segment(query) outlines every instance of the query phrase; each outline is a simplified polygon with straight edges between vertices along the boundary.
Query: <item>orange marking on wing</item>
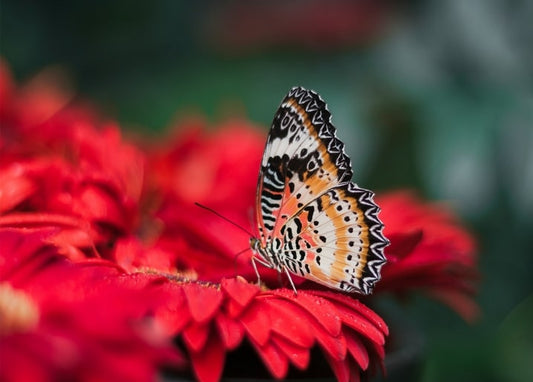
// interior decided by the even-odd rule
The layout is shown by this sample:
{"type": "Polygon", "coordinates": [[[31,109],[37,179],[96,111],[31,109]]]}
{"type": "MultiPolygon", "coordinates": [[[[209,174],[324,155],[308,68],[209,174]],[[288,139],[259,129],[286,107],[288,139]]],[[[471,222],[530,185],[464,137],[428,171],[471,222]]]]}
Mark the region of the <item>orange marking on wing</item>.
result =
{"type": "Polygon", "coordinates": [[[325,190],[329,188],[330,182],[326,180],[322,180],[316,176],[315,175],[312,179],[308,179],[306,183],[310,188],[313,194],[317,196],[321,194],[325,190]]]}
{"type": "MultiPolygon", "coordinates": [[[[307,231],[303,231],[305,232],[300,233],[300,235],[302,238],[304,240],[309,243],[312,247],[315,247],[319,245],[312,234],[311,234],[307,231]]],[[[304,213],[307,214],[307,212],[304,213]]]]}
{"type": "MultiPolygon", "coordinates": [[[[345,224],[341,219],[337,219],[339,216],[332,203],[330,196],[326,194],[322,197],[325,199],[322,204],[328,206],[324,211],[328,217],[331,221],[335,228],[335,234],[338,238],[340,232],[344,231],[345,224]]],[[[334,252],[335,259],[331,267],[331,278],[340,281],[346,279],[344,268],[348,265],[346,257],[341,254],[337,251],[334,252]]],[[[338,242],[336,241],[336,245],[338,249],[347,249],[340,246],[338,246],[338,242]]]]}
{"type": "Polygon", "coordinates": [[[284,204],[282,206],[283,214],[287,214],[289,217],[295,215],[296,213],[299,209],[297,205],[298,201],[299,200],[292,196],[289,188],[287,184],[284,190],[284,192],[283,198],[284,204]]]}
{"type": "Polygon", "coordinates": [[[356,199],[353,199],[352,204],[352,210],[357,213],[357,223],[361,230],[358,238],[362,241],[362,247],[360,253],[360,265],[358,269],[361,272],[356,276],[361,278],[362,270],[366,267],[368,255],[370,248],[369,232],[369,228],[364,219],[364,212],[358,207],[356,199]]]}
{"type": "Polygon", "coordinates": [[[356,277],[360,278],[364,269],[366,266],[369,249],[369,230],[364,220],[364,212],[358,207],[356,198],[347,197],[344,191],[340,190],[339,193],[341,199],[349,198],[351,209],[357,215],[357,224],[361,232],[357,235],[349,235],[348,228],[354,223],[347,225],[341,215],[335,209],[335,204],[329,204],[330,200],[328,195],[328,201],[324,203],[328,206],[325,211],[335,228],[335,234],[337,238],[336,243],[335,260],[332,265],[332,276],[337,278],[338,280],[342,280],[346,278],[344,270],[349,264],[347,257],[349,254],[359,257],[359,263],[356,269],[356,277]],[[362,244],[356,243],[361,246],[359,253],[349,246],[350,241],[357,241],[361,240],[362,244]]]}

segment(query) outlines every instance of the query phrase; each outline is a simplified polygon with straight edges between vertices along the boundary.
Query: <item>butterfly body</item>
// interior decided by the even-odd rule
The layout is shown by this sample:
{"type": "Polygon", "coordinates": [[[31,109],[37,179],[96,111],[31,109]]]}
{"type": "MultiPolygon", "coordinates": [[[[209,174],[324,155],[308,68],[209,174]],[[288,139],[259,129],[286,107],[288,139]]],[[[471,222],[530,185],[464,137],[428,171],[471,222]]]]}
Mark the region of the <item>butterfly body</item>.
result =
{"type": "Polygon", "coordinates": [[[373,201],[373,193],[351,182],[352,173],[350,160],[344,152],[344,144],[336,137],[330,114],[323,100],[315,92],[296,87],[289,92],[282,102],[275,116],[267,141],[261,165],[257,189],[256,214],[259,237],[250,239],[250,246],[256,255],[255,260],[288,275],[292,285],[291,273],[339,290],[369,294],[380,276],[380,270],[386,260],[382,251],[389,241],[382,234],[383,225],[377,216],[379,208],[373,201]]]}

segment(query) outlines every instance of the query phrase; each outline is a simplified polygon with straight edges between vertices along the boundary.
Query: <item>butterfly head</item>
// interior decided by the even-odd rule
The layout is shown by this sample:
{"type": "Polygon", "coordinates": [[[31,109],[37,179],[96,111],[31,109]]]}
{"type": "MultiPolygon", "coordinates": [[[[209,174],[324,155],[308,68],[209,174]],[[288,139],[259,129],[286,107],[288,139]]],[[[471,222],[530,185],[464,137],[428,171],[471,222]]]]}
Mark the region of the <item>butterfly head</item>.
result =
{"type": "Polygon", "coordinates": [[[263,265],[271,268],[273,267],[281,272],[282,268],[281,265],[280,260],[277,255],[273,252],[271,248],[268,248],[263,245],[261,240],[255,237],[251,237],[249,243],[252,250],[254,254],[253,259],[257,261],[263,265]]]}

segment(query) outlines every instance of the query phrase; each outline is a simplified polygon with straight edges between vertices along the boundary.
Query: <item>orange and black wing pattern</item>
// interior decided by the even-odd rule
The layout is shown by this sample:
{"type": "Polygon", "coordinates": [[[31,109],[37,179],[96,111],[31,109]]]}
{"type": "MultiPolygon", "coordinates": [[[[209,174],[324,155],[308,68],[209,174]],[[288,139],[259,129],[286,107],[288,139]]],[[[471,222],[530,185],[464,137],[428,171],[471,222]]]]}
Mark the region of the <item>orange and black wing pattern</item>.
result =
{"type": "Polygon", "coordinates": [[[336,130],[331,123],[331,115],[322,99],[315,92],[296,87],[289,92],[282,102],[276,114],[267,140],[258,181],[256,215],[263,257],[276,269],[288,271],[332,288],[369,294],[380,277],[380,269],[386,261],[383,251],[389,241],[382,234],[383,226],[378,217],[379,207],[373,202],[373,192],[361,188],[351,182],[352,174],[350,159],[344,152],[344,145],[336,136],[336,130]]]}

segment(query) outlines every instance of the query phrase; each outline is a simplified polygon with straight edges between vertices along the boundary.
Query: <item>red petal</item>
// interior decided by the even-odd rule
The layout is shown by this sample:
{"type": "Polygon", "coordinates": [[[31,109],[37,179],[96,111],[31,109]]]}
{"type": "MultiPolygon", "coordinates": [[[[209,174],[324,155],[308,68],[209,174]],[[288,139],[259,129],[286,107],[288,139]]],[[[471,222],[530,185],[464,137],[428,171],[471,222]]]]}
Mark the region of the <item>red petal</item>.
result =
{"type": "Polygon", "coordinates": [[[359,336],[351,331],[345,330],[344,332],[347,344],[347,347],[349,352],[358,364],[362,370],[367,370],[369,363],[369,355],[367,349],[359,338],[359,336]]]}
{"type": "Polygon", "coordinates": [[[123,230],[124,226],[124,216],[119,207],[121,202],[118,200],[106,190],[96,185],[87,185],[81,192],[79,196],[79,204],[75,205],[74,209],[83,216],[87,217],[92,220],[102,221],[116,226],[123,230]]]}
{"type": "Polygon", "coordinates": [[[326,358],[332,369],[336,377],[338,382],[349,382],[350,378],[350,372],[348,362],[347,362],[340,360],[336,360],[332,358],[326,354],[326,358]]]}
{"type": "Polygon", "coordinates": [[[348,366],[350,374],[350,382],[360,382],[361,378],[361,374],[359,368],[359,366],[353,363],[355,362],[348,360],[349,366],[348,366]]]}
{"type": "MultiPolygon", "coordinates": [[[[373,352],[378,355],[378,359],[382,362],[385,357],[385,349],[383,345],[379,345],[374,342],[369,341],[367,344],[368,348],[369,347],[373,349],[369,351],[370,354],[374,353],[373,352]]],[[[375,359],[374,356],[373,359],[375,359]]]]}
{"type": "Polygon", "coordinates": [[[185,299],[184,293],[180,285],[173,283],[167,283],[162,286],[161,293],[164,294],[166,303],[156,311],[156,317],[163,325],[168,330],[170,334],[174,335],[178,334],[188,325],[192,318],[191,314],[185,299]]]}
{"type": "Polygon", "coordinates": [[[351,309],[362,315],[373,323],[377,327],[387,336],[389,332],[388,327],[382,318],[359,300],[352,298],[348,296],[333,292],[329,291],[312,291],[313,294],[327,298],[329,300],[333,300],[340,303],[345,305],[351,309]]]}
{"type": "Polygon", "coordinates": [[[199,352],[190,352],[190,357],[194,372],[198,381],[203,382],[217,382],[220,380],[222,373],[226,354],[224,346],[218,335],[215,334],[210,336],[204,347],[199,352]]]}
{"type": "Polygon", "coordinates": [[[310,313],[331,336],[338,336],[341,331],[341,321],[336,313],[335,306],[328,301],[320,297],[315,296],[304,291],[300,291],[297,295],[292,291],[285,289],[280,289],[271,292],[277,295],[281,296],[290,301],[300,306],[310,313]]]}
{"type": "Polygon", "coordinates": [[[32,230],[0,228],[0,241],[1,245],[0,258],[0,279],[10,278],[12,284],[16,285],[24,280],[31,280],[44,264],[49,263],[51,259],[57,256],[57,248],[45,245],[49,239],[58,229],[45,228],[32,230]]]}
{"type": "Polygon", "coordinates": [[[188,310],[184,309],[184,310],[170,314],[167,321],[167,325],[173,334],[181,333],[186,326],[192,318],[188,310]]]}
{"type": "Polygon", "coordinates": [[[404,232],[392,234],[387,236],[390,241],[390,245],[386,249],[387,259],[390,260],[395,258],[398,259],[404,258],[411,253],[414,249],[421,241],[423,237],[423,229],[417,229],[410,232],[404,232]]]}
{"type": "Polygon", "coordinates": [[[240,319],[250,337],[261,346],[265,345],[269,337],[270,333],[271,324],[269,316],[263,312],[263,305],[259,301],[255,300],[247,309],[240,319]]]}
{"type": "Polygon", "coordinates": [[[223,313],[220,313],[216,316],[215,321],[219,333],[225,346],[229,351],[237,347],[241,342],[244,335],[244,329],[242,325],[238,322],[229,318],[223,313]]]}
{"type": "Polygon", "coordinates": [[[0,212],[5,212],[11,209],[34,193],[36,190],[36,184],[24,175],[24,166],[19,163],[14,163],[14,164],[0,172],[0,212]]]}
{"type": "Polygon", "coordinates": [[[255,285],[250,284],[245,280],[241,278],[234,278],[228,279],[224,278],[221,282],[222,289],[226,292],[228,296],[238,303],[239,305],[243,307],[247,306],[250,302],[260,291],[259,287],[255,285]]]}
{"type": "Polygon", "coordinates": [[[307,368],[309,364],[310,354],[309,348],[301,347],[277,335],[273,335],[271,340],[288,358],[296,367],[302,370],[307,368]]]}
{"type": "Polygon", "coordinates": [[[239,303],[232,299],[228,299],[225,305],[226,309],[226,310],[230,317],[236,318],[240,316],[247,307],[248,306],[243,306],[239,304],[239,303]]]}
{"type": "Polygon", "coordinates": [[[385,337],[383,333],[370,322],[360,315],[353,311],[343,306],[337,306],[338,313],[342,320],[344,324],[354,329],[359,333],[364,336],[368,338],[379,345],[383,345],[385,342],[385,337]]]}
{"type": "Polygon", "coordinates": [[[253,341],[252,340],[252,345],[253,345],[266,366],[274,377],[278,379],[281,379],[285,377],[288,371],[288,367],[289,365],[287,356],[276,346],[273,343],[269,342],[262,346],[253,341]]]}
{"type": "Polygon", "coordinates": [[[306,310],[308,314],[308,323],[312,325],[311,333],[313,334],[323,349],[334,359],[341,360],[345,358],[346,352],[346,342],[341,332],[341,321],[334,305],[323,298],[301,291],[300,291],[296,297],[292,291],[283,290],[272,291],[273,294],[283,297],[288,301],[296,304],[306,310]]]}
{"type": "Polygon", "coordinates": [[[185,329],[182,334],[183,339],[188,348],[193,351],[196,352],[200,351],[204,346],[207,340],[210,329],[210,324],[198,324],[194,322],[187,327],[185,329]]]}
{"type": "Polygon", "coordinates": [[[220,290],[213,286],[203,285],[195,283],[184,284],[183,289],[185,293],[191,314],[194,320],[198,322],[204,322],[213,317],[223,301],[223,295],[220,290]]]}
{"type": "Polygon", "coordinates": [[[438,300],[439,300],[453,309],[467,322],[472,323],[478,319],[481,313],[478,305],[473,300],[470,296],[465,296],[464,293],[452,290],[445,290],[431,289],[428,293],[438,300]]]}
{"type": "Polygon", "coordinates": [[[332,336],[328,333],[319,325],[315,325],[314,333],[318,342],[324,351],[333,359],[340,360],[344,360],[346,356],[347,347],[345,338],[342,334],[336,337],[332,336]]]}
{"type": "Polygon", "coordinates": [[[271,321],[271,330],[291,341],[295,344],[309,349],[314,344],[314,339],[312,327],[308,322],[309,317],[309,313],[291,302],[283,299],[275,298],[277,299],[264,299],[265,309],[266,307],[265,315],[267,311],[271,321]]]}
{"type": "MultiPolygon", "coordinates": [[[[92,250],[94,247],[94,243],[89,233],[86,231],[78,229],[62,229],[50,239],[50,242],[58,246],[61,253],[73,261],[81,261],[87,258],[87,255],[81,250],[90,248],[92,250]]],[[[99,256],[95,251],[92,252],[99,256]]]]}
{"type": "Polygon", "coordinates": [[[68,228],[73,228],[87,231],[91,230],[88,222],[73,216],[50,213],[11,213],[6,215],[0,216],[0,227],[9,227],[16,228],[14,227],[27,228],[39,228],[43,227],[56,226],[68,228]]]}

